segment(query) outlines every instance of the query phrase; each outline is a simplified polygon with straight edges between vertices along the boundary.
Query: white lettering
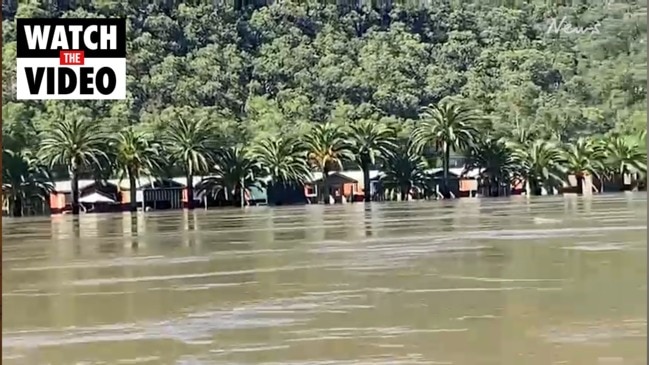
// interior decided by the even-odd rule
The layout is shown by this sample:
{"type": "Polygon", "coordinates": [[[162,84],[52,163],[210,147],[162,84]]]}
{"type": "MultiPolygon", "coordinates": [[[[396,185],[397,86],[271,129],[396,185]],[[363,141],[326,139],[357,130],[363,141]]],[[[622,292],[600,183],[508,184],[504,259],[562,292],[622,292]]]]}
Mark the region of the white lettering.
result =
{"type": "Polygon", "coordinates": [[[71,49],[78,50],[80,49],[80,34],[83,30],[83,27],[79,25],[72,25],[68,27],[69,30],[72,34],[72,44],[71,49]]]}
{"type": "Polygon", "coordinates": [[[593,33],[598,34],[600,34],[599,27],[601,24],[598,22],[594,24],[593,29],[593,33]]]}
{"type": "Polygon", "coordinates": [[[600,24],[599,21],[591,27],[580,27],[574,26],[566,22],[566,17],[564,16],[558,24],[556,18],[550,20],[550,23],[546,31],[547,35],[553,33],[558,34],[562,32],[566,34],[577,34],[579,35],[588,33],[593,34],[599,34],[600,32],[599,28],[600,24]]]}
{"type": "Polygon", "coordinates": [[[47,39],[49,34],[50,28],[49,24],[43,27],[37,26],[32,27],[28,25],[24,26],[25,33],[27,40],[29,49],[47,49],[47,39]]]}
{"type": "Polygon", "coordinates": [[[84,33],[84,43],[87,48],[91,50],[96,50],[98,46],[97,47],[97,43],[93,42],[91,38],[91,34],[94,32],[97,32],[97,28],[99,28],[95,25],[90,25],[92,26],[87,27],[84,33]]]}
{"type": "Polygon", "coordinates": [[[113,25],[109,26],[101,26],[100,30],[101,38],[101,48],[106,50],[109,49],[117,49],[117,27],[113,25]],[[110,45],[107,44],[110,43],[110,45]]]}
{"type": "Polygon", "coordinates": [[[548,28],[546,33],[550,34],[551,33],[559,33],[561,30],[563,26],[563,24],[565,20],[565,15],[561,20],[561,21],[557,26],[557,19],[555,18],[551,19],[551,23],[549,27],[548,28]]]}
{"type": "Polygon", "coordinates": [[[69,49],[66,35],[64,26],[55,26],[51,44],[51,46],[50,44],[51,49],[69,49]]]}

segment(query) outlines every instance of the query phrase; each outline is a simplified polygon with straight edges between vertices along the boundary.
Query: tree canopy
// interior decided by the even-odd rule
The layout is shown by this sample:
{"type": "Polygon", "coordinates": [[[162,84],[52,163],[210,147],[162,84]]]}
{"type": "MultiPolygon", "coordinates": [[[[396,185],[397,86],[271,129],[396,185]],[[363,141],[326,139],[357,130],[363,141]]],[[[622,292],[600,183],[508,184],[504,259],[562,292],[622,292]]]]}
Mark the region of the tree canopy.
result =
{"type": "Polygon", "coordinates": [[[216,124],[223,134],[240,142],[269,134],[297,131],[296,124],[365,119],[391,118],[399,121],[416,120],[422,108],[445,97],[461,97],[470,101],[474,108],[490,118],[496,131],[511,130],[516,120],[555,133],[563,139],[644,127],[646,118],[646,4],[629,1],[503,1],[498,5],[488,1],[432,1],[401,5],[385,1],[379,6],[339,5],[310,1],[276,1],[271,4],[240,2],[160,2],[156,3],[120,0],[35,2],[18,4],[16,0],[3,2],[3,121],[36,132],[57,119],[56,111],[64,107],[97,120],[97,124],[114,131],[133,123],[148,127],[167,124],[175,109],[183,108],[216,124]],[[15,17],[126,17],[128,42],[128,99],[123,101],[63,102],[18,102],[15,98],[15,17]],[[571,33],[547,31],[556,19],[571,27],[590,27],[598,23],[598,32],[571,33]]]}
{"type": "MultiPolygon", "coordinates": [[[[3,137],[28,145],[19,147],[38,151],[46,132],[62,120],[91,119],[102,132],[115,135],[127,127],[166,142],[184,138],[171,130],[183,126],[182,120],[200,120],[202,129],[212,134],[197,141],[187,141],[192,147],[245,145],[279,136],[289,139],[313,133],[317,125],[351,125],[363,121],[382,122],[404,137],[428,118],[421,112],[445,99],[459,101],[480,121],[470,124],[481,137],[515,139],[523,134],[564,144],[585,136],[630,135],[646,131],[646,3],[627,0],[520,1],[436,0],[417,2],[372,2],[282,1],[145,2],[120,0],[20,2],[3,0],[3,137]],[[16,17],[117,17],[127,18],[127,99],[118,101],[17,101],[15,87],[16,17]]],[[[192,170],[202,167],[200,155],[177,147],[192,163],[192,170]]],[[[67,166],[52,170],[53,175],[67,178],[67,166]]],[[[167,169],[183,175],[183,166],[168,164],[167,169]]]]}

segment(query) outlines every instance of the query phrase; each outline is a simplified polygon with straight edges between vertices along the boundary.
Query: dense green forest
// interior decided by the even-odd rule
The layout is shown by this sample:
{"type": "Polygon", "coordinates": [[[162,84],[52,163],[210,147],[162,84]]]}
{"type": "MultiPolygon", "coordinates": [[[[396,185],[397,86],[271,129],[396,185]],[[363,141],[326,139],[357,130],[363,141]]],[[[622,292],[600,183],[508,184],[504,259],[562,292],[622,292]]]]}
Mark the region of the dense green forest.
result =
{"type": "Polygon", "coordinates": [[[273,183],[302,180],[309,170],[329,170],[351,165],[366,170],[375,165],[386,171],[385,183],[400,191],[425,184],[425,169],[438,164],[448,170],[450,155],[466,156],[467,164],[485,169],[484,180],[496,185],[515,177],[528,181],[534,194],[540,186],[555,185],[568,174],[587,172],[614,177],[627,172],[646,172],[646,4],[632,1],[601,0],[597,1],[429,1],[416,4],[383,2],[369,6],[307,1],[275,1],[271,4],[182,2],[96,1],[17,2],[3,0],[3,178],[5,194],[18,206],[22,200],[44,195],[52,178],[133,177],[146,173],[191,176],[209,174],[221,176],[213,184],[231,191],[270,175],[273,183]],[[124,101],[24,102],[15,99],[15,17],[95,17],[127,17],[128,97],[124,101]]]}

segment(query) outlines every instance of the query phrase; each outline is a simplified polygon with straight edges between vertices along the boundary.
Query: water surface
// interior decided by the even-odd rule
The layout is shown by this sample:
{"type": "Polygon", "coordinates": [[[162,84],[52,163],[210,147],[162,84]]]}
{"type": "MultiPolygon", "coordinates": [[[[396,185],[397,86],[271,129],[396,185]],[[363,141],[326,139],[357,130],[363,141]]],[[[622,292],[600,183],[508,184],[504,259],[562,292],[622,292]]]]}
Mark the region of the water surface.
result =
{"type": "Polygon", "coordinates": [[[71,217],[3,219],[3,364],[75,364],[351,364],[527,364],[646,364],[646,194],[620,194],[589,198],[555,197],[389,203],[220,210],[139,214],[135,220],[129,215],[82,215],[76,225],[71,217]]]}

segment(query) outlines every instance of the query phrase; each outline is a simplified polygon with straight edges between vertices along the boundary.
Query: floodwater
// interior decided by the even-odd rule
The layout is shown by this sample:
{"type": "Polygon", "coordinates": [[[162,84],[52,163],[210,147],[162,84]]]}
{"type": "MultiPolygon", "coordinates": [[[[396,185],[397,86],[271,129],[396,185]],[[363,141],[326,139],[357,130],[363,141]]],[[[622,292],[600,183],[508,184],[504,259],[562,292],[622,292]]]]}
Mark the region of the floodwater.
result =
{"type": "Polygon", "coordinates": [[[129,215],[83,215],[76,226],[71,216],[3,220],[3,365],[63,364],[316,364],[466,364],[546,365],[551,364],[646,364],[646,193],[598,196],[590,198],[554,197],[392,203],[240,209],[140,214],[136,223],[129,215]]]}

